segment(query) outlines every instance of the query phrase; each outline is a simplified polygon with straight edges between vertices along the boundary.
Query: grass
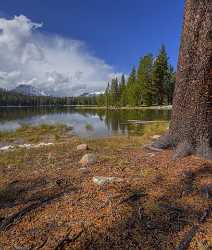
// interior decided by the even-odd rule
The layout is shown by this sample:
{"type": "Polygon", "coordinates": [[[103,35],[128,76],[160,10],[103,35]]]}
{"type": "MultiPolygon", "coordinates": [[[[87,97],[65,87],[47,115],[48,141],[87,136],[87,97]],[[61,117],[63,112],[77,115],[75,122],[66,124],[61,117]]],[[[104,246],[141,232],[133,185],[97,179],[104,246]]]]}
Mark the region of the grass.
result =
{"type": "Polygon", "coordinates": [[[24,142],[35,143],[40,141],[46,137],[54,137],[57,141],[60,137],[62,135],[70,129],[70,128],[63,124],[50,125],[46,124],[40,124],[42,125],[35,126],[23,125],[19,128],[14,131],[7,132],[0,132],[0,142],[14,142],[18,140],[23,140],[24,142]]]}
{"type": "Polygon", "coordinates": [[[139,135],[119,136],[113,136],[104,138],[92,139],[87,141],[91,144],[92,144],[93,148],[97,149],[100,145],[105,148],[108,148],[112,150],[116,150],[121,148],[130,147],[135,147],[140,146],[147,143],[151,141],[153,135],[160,135],[166,132],[167,131],[168,123],[164,122],[165,123],[154,123],[143,125],[142,126],[143,128],[142,135],[138,136],[139,135]]]}
{"type": "Polygon", "coordinates": [[[144,125],[143,135],[143,139],[146,140],[155,135],[160,135],[166,132],[169,126],[169,122],[160,123],[159,121],[159,123],[155,122],[157,123],[152,123],[144,125]]]}
{"type": "MultiPolygon", "coordinates": [[[[84,141],[89,144],[92,149],[97,152],[101,149],[108,150],[109,154],[103,156],[105,162],[111,161],[118,164],[122,161],[113,154],[121,149],[130,148],[135,148],[147,143],[152,139],[151,137],[156,134],[160,134],[164,133],[167,129],[168,123],[157,123],[155,124],[150,124],[144,125],[144,134],[141,136],[117,136],[95,139],[85,139],[84,141]]],[[[51,125],[43,124],[38,126],[31,126],[24,125],[20,128],[12,132],[8,132],[0,133],[0,142],[6,142],[12,144],[15,142],[28,143],[37,143],[42,141],[61,142],[66,139],[70,142],[69,137],[66,132],[68,132],[69,128],[62,124],[51,125]]],[[[29,157],[34,159],[41,158],[40,156],[41,154],[40,149],[30,149],[30,153],[24,149],[17,149],[12,152],[1,153],[0,162],[0,166],[11,166],[22,167],[22,162],[30,162],[29,157]]],[[[146,170],[143,174],[147,177],[150,173],[146,170]]],[[[87,129],[91,129],[90,124],[86,124],[87,129]]],[[[74,139],[80,143],[79,137],[74,139]]],[[[47,152],[52,149],[44,148],[47,152]]]]}
{"type": "Polygon", "coordinates": [[[94,128],[91,124],[87,123],[86,125],[85,123],[85,129],[89,131],[93,131],[94,129],[94,128]]]}

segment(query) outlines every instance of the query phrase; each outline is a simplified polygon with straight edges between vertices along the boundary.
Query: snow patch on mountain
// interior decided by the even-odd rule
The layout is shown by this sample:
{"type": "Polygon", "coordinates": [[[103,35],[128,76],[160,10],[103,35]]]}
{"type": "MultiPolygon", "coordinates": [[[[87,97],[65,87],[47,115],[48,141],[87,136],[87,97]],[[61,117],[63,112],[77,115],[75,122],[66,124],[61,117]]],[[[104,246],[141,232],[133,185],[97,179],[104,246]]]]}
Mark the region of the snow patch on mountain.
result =
{"type": "Polygon", "coordinates": [[[47,96],[47,94],[45,92],[38,89],[30,85],[21,84],[19,85],[14,89],[11,91],[21,94],[31,96],[47,96]]]}

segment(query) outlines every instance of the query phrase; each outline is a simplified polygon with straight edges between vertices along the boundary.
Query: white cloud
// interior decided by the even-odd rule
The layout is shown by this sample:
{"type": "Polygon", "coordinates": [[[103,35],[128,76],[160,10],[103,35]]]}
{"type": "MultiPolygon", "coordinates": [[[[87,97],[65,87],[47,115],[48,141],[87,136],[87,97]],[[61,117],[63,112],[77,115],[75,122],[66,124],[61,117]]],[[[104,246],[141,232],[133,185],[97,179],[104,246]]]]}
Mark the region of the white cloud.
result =
{"type": "Polygon", "coordinates": [[[50,94],[63,96],[64,95],[77,95],[86,92],[102,91],[105,87],[107,82],[114,75],[113,68],[100,59],[95,57],[87,50],[85,45],[82,41],[72,40],[59,36],[43,34],[38,28],[42,28],[42,24],[34,23],[26,17],[22,15],[16,16],[10,20],[4,18],[0,18],[0,87],[11,89],[21,83],[28,84],[41,89],[50,94]]]}

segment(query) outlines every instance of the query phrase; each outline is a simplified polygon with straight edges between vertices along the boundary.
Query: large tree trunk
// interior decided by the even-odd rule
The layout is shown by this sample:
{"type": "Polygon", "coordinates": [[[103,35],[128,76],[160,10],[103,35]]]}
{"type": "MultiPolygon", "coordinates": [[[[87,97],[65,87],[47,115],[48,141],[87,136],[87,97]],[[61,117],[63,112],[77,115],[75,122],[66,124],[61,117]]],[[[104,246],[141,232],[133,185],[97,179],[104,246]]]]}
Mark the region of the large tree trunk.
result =
{"type": "Polygon", "coordinates": [[[212,159],[212,0],[185,0],[185,10],[184,21],[179,58],[177,71],[176,82],[173,104],[172,116],[169,133],[154,144],[157,147],[163,147],[174,146],[176,149],[176,156],[183,156],[187,154],[193,153],[207,158],[212,159]]]}

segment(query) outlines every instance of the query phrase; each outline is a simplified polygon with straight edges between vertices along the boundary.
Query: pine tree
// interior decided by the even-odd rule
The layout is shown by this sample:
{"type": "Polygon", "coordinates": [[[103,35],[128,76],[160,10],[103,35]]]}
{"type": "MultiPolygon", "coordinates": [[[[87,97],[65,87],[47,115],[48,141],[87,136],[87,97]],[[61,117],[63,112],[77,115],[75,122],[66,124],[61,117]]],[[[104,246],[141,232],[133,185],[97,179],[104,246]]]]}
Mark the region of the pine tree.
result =
{"type": "Polygon", "coordinates": [[[106,89],[105,92],[105,104],[107,108],[110,106],[110,84],[109,81],[106,89]]]}
{"type": "Polygon", "coordinates": [[[117,106],[118,104],[119,99],[120,95],[119,86],[118,80],[117,78],[113,78],[111,84],[111,102],[112,106],[117,106]]]}
{"type": "Polygon", "coordinates": [[[142,59],[141,57],[138,68],[137,75],[138,88],[141,95],[141,97],[142,103],[148,106],[151,106],[153,102],[153,97],[155,93],[155,89],[153,88],[152,79],[152,73],[153,61],[153,57],[151,54],[147,54],[149,55],[145,55],[142,59]]]}
{"type": "Polygon", "coordinates": [[[126,86],[126,83],[125,76],[126,75],[122,74],[120,84],[120,95],[121,95],[126,86]]]}
{"type": "Polygon", "coordinates": [[[136,106],[138,102],[138,96],[137,87],[136,76],[136,72],[135,67],[133,67],[129,77],[128,79],[127,86],[128,100],[128,104],[131,106],[136,106]]]}
{"type": "Polygon", "coordinates": [[[173,67],[170,64],[169,67],[167,77],[164,83],[164,90],[167,102],[167,104],[172,104],[173,95],[175,86],[176,78],[176,74],[173,67]]]}
{"type": "Polygon", "coordinates": [[[127,104],[127,94],[126,83],[125,76],[123,73],[121,77],[120,88],[120,105],[122,106],[126,106],[127,104]]]}
{"type": "Polygon", "coordinates": [[[168,72],[168,58],[166,50],[164,45],[162,45],[158,56],[157,56],[153,65],[153,76],[152,74],[153,86],[155,87],[156,91],[156,101],[158,105],[163,105],[164,101],[164,82],[166,81],[168,72]]]}
{"type": "Polygon", "coordinates": [[[184,20],[179,57],[176,78],[176,84],[172,112],[172,117],[169,132],[157,141],[154,146],[162,148],[175,147],[175,152],[174,159],[192,154],[195,154],[211,160],[212,158],[212,83],[211,79],[212,67],[212,58],[211,43],[212,39],[211,26],[212,15],[211,8],[211,0],[204,1],[186,0],[185,3],[185,9],[184,20]]]}

